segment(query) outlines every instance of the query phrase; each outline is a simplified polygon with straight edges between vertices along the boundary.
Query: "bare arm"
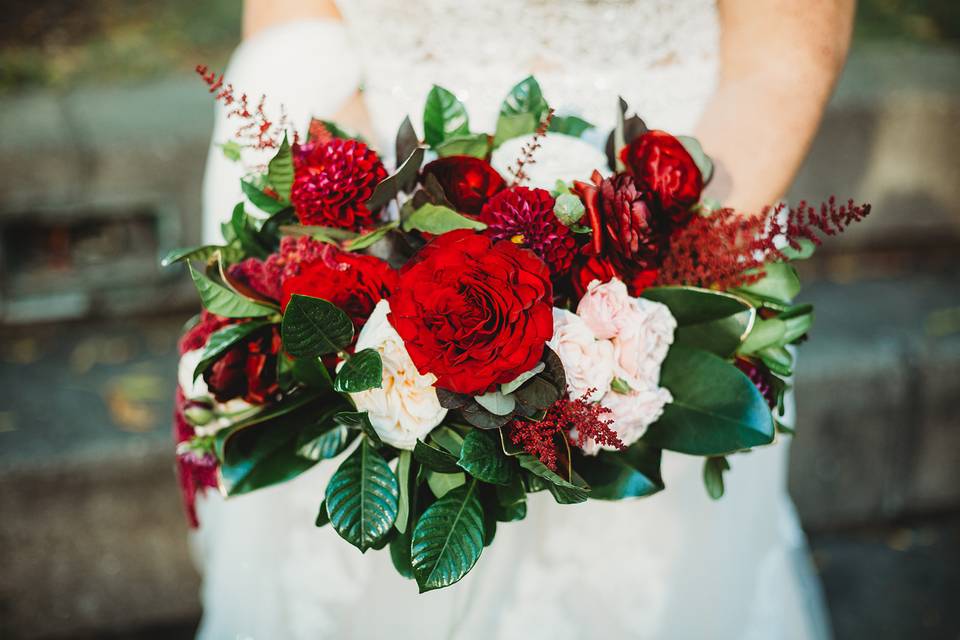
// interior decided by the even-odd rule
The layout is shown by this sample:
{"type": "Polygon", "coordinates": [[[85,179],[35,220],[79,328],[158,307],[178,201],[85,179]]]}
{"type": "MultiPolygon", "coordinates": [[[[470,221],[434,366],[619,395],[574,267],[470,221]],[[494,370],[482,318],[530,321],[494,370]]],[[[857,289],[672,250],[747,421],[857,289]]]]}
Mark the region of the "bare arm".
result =
{"type": "Polygon", "coordinates": [[[718,163],[718,173],[707,194],[734,208],[752,212],[773,203],[784,195],[805,157],[846,56],[849,45],[855,0],[719,0],[721,26],[719,86],[706,109],[696,132],[705,150],[718,163]]]}

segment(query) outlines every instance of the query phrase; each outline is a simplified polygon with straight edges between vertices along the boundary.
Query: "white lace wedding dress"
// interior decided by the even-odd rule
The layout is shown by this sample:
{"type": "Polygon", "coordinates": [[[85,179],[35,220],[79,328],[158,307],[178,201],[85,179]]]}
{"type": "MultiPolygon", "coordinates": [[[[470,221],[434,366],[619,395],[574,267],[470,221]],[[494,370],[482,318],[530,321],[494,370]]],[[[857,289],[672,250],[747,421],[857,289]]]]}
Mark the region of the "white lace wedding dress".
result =
{"type": "MultiPolygon", "coordinates": [[[[510,638],[829,639],[818,585],[810,570],[805,542],[785,489],[787,442],[732,458],[725,498],[712,502],[701,485],[702,459],[666,452],[662,463],[667,491],[639,501],[559,506],[545,491],[531,496],[526,521],[499,525],[494,545],[485,549],[475,570],[451,588],[418,596],[416,586],[393,572],[388,552],[360,553],[327,528],[312,525],[327,481],[338,463],[325,462],[290,483],[226,501],[213,494],[200,501],[201,528],[194,539],[203,571],[204,615],[199,634],[203,639],[396,638],[510,638]]],[[[475,130],[492,130],[501,98],[513,84],[534,71],[553,107],[578,113],[603,128],[611,127],[619,94],[653,127],[689,134],[716,82],[718,26],[715,6],[705,0],[345,0],[339,3],[349,32],[319,21],[275,28],[240,46],[231,63],[227,77],[250,94],[267,93],[272,104],[284,103],[293,121],[301,126],[311,113],[331,117],[361,79],[383,149],[392,149],[392,138],[404,114],[417,123],[431,83],[450,88],[467,104],[475,130]]],[[[207,239],[218,237],[217,225],[240,199],[239,168],[211,149],[204,194],[207,239]]],[[[220,113],[213,142],[224,142],[232,131],[220,113]]]]}

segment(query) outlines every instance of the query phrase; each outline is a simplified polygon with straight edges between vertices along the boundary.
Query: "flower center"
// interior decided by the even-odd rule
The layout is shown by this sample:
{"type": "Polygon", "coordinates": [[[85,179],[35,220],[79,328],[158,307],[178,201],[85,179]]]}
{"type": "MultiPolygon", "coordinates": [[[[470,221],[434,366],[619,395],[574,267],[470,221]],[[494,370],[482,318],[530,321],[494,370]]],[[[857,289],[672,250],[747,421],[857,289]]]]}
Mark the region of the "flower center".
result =
{"type": "Polygon", "coordinates": [[[515,244],[520,245],[524,244],[525,240],[524,234],[516,234],[510,238],[510,241],[515,244]]]}

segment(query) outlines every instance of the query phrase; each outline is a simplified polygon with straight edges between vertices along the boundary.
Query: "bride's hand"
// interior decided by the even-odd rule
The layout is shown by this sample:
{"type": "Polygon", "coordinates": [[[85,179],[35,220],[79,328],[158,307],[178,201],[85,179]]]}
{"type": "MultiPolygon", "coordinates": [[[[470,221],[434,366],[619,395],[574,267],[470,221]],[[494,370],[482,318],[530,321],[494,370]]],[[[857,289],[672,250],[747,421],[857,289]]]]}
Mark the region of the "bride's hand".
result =
{"type": "Polygon", "coordinates": [[[843,65],[849,45],[855,0],[718,0],[721,26],[719,85],[700,122],[696,134],[707,153],[717,161],[717,176],[706,194],[745,212],[754,212],[782,197],[798,171],[812,141],[828,99],[843,65]]]}

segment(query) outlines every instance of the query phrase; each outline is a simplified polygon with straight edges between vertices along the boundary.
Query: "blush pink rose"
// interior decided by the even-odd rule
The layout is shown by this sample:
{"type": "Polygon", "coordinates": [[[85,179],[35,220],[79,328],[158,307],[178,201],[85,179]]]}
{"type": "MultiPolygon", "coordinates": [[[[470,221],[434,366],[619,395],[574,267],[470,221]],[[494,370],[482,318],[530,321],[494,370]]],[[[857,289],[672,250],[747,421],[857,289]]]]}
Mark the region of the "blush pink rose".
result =
{"type": "Polygon", "coordinates": [[[598,400],[609,391],[614,372],[614,345],[608,340],[598,339],[582,318],[570,311],[553,308],[554,336],[547,344],[559,357],[563,365],[570,398],[592,401],[598,400]]]}

